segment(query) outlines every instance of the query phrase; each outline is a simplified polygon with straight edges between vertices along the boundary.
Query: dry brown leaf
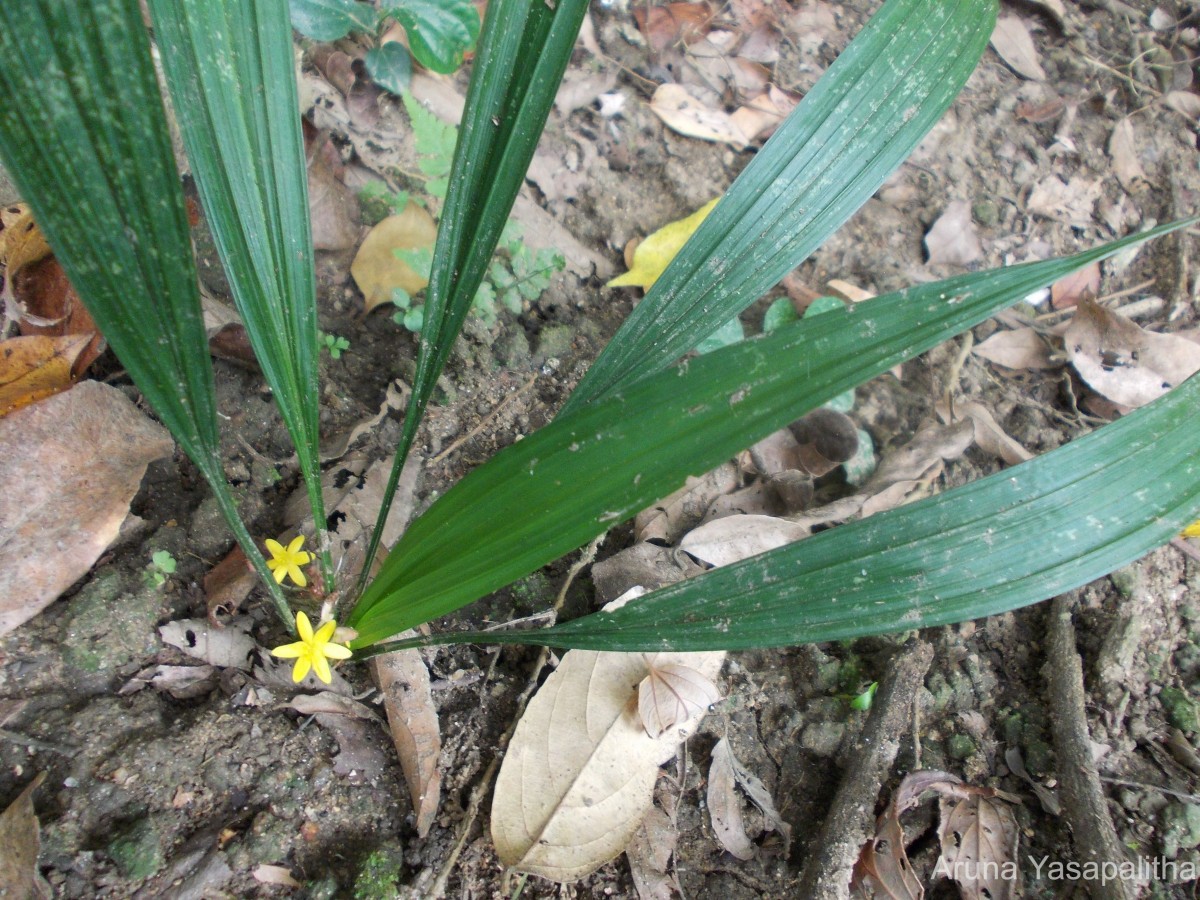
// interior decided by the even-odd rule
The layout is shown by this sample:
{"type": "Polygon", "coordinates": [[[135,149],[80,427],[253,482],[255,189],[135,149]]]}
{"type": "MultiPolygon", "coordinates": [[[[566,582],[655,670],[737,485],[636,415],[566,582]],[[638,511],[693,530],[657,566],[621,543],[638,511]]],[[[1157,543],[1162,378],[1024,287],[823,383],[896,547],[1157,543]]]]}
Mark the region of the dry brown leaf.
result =
{"type": "Polygon", "coordinates": [[[33,804],[33,794],[45,778],[45,772],[38,774],[0,815],[0,896],[17,900],[42,900],[52,895],[50,887],[41,875],[38,866],[38,857],[40,850],[40,828],[33,804]]]}
{"type": "Polygon", "coordinates": [[[1067,355],[1077,372],[1089,386],[1112,402],[1128,407],[1139,407],[1156,399],[1200,369],[1200,345],[1174,335],[1149,332],[1142,329],[1131,320],[1084,298],[1064,336],[1067,355]]]}
{"type": "Polygon", "coordinates": [[[185,666],[159,665],[154,668],[148,683],[160,692],[169,694],[176,699],[185,700],[206,696],[217,686],[217,668],[211,665],[185,666]]]}
{"type": "Polygon", "coordinates": [[[0,342],[0,416],[5,416],[28,405],[65,391],[74,384],[73,369],[78,358],[92,339],[92,335],[73,335],[50,337],[38,335],[13,338],[0,342]]]}
{"type": "Polygon", "coordinates": [[[699,39],[706,33],[713,16],[713,11],[707,2],[692,3],[684,2],[673,2],[661,6],[635,5],[632,10],[638,28],[646,38],[648,44],[654,52],[659,53],[677,42],[689,43],[699,39]]]}
{"type": "Polygon", "coordinates": [[[436,237],[437,225],[425,209],[410,201],[401,213],[383,219],[366,236],[351,266],[351,274],[363,294],[366,312],[391,301],[395,289],[400,288],[411,296],[424,289],[428,282],[426,276],[413,270],[406,262],[396,257],[396,251],[432,250],[436,237]]]}
{"type": "Polygon", "coordinates": [[[706,799],[714,834],[723,848],[738,859],[747,860],[754,858],[758,850],[746,833],[742,812],[742,802],[737,790],[732,755],[726,739],[722,739],[714,746],[708,776],[706,799]]]}
{"type": "Polygon", "coordinates": [[[1108,153],[1113,162],[1113,171],[1124,189],[1131,194],[1144,190],[1148,185],[1145,171],[1142,167],[1138,152],[1131,118],[1127,116],[1118,121],[1114,128],[1108,144],[1108,153]]]}
{"type": "Polygon", "coordinates": [[[667,814],[655,805],[645,817],[626,850],[631,875],[640,900],[670,900],[678,892],[675,880],[667,868],[679,837],[678,830],[667,814]]]}
{"type": "Polygon", "coordinates": [[[214,625],[220,624],[218,620],[221,614],[227,617],[235,615],[243,602],[257,583],[257,574],[250,564],[240,546],[235,545],[224,559],[209,571],[203,582],[209,622],[214,625]]]}
{"type": "MultiPolygon", "coordinates": [[[[515,732],[498,776],[492,810],[492,838],[501,862],[515,869],[563,883],[581,878],[625,850],[651,806],[659,765],[674,755],[679,743],[698,726],[702,712],[655,741],[644,729],[634,710],[634,689],[648,673],[642,655],[574,650],[568,652],[530,703],[515,732]]],[[[682,663],[713,679],[718,675],[725,653],[659,654],[656,665],[682,663]]]]}
{"type": "Polygon", "coordinates": [[[781,547],[806,537],[811,533],[809,527],[785,519],[763,515],[730,515],[705,523],[687,534],[679,543],[680,549],[711,566],[720,567],[781,547]]]}
{"type": "Polygon", "coordinates": [[[943,795],[941,824],[939,830],[942,853],[934,869],[935,873],[952,879],[957,883],[964,900],[1009,900],[1015,895],[1018,872],[1016,858],[1018,826],[1010,807],[1004,802],[977,793],[949,804],[943,795]]]}
{"type": "Polygon", "coordinates": [[[949,204],[927,233],[924,240],[930,264],[968,265],[982,258],[983,252],[973,221],[970,202],[956,199],[949,204]]]}
{"type": "Polygon", "coordinates": [[[729,117],[737,132],[744,136],[746,143],[768,138],[799,103],[796,98],[771,84],[766,91],[749,100],[729,117]]]}
{"type": "Polygon", "coordinates": [[[669,83],[658,86],[651,100],[650,108],[668,127],[680,134],[700,139],[727,143],[738,149],[744,149],[751,139],[724,110],[711,108],[695,97],[682,85],[669,83]]]}
{"type": "Polygon", "coordinates": [[[182,619],[167,623],[159,628],[160,636],[165,643],[181,650],[189,656],[216,667],[249,669],[256,644],[249,634],[253,620],[244,616],[229,622],[225,627],[215,627],[203,619],[182,619]]]}
{"type": "Polygon", "coordinates": [[[853,871],[851,886],[858,896],[885,898],[889,900],[923,900],[924,889],[909,863],[905,850],[905,836],[897,813],[892,807],[877,819],[876,833],[863,847],[853,871]]]}
{"type": "Polygon", "coordinates": [[[1027,26],[1018,16],[1000,16],[991,37],[991,44],[1003,61],[1019,75],[1027,79],[1039,81],[1045,80],[1046,74],[1041,66],[1037,52],[1027,26]]]}
{"type": "Polygon", "coordinates": [[[354,699],[332,691],[321,691],[314,694],[296,694],[286,706],[303,715],[335,715],[378,722],[379,716],[366,705],[354,699]]]}
{"type": "Polygon", "coordinates": [[[0,532],[4,537],[0,551],[0,636],[28,620],[90,569],[93,563],[116,537],[149,462],[172,453],[174,445],[166,430],[143,415],[120,390],[97,382],[84,382],[72,389],[0,418],[0,481],[6,488],[0,495],[0,532]]]}
{"type": "Polygon", "coordinates": [[[1095,297],[1099,291],[1101,274],[1098,263],[1093,263],[1056,281],[1051,287],[1051,304],[1054,309],[1064,309],[1076,306],[1084,295],[1095,297]]]}
{"type": "Polygon", "coordinates": [[[1009,465],[1014,465],[1031,459],[1033,455],[1004,431],[996,421],[989,410],[980,403],[972,401],[954,403],[952,413],[950,407],[944,400],[936,404],[936,410],[943,422],[948,424],[967,417],[974,422],[974,433],[975,443],[984,451],[1001,459],[1009,465]]]}
{"type": "Polygon", "coordinates": [[[609,603],[637,584],[653,589],[704,573],[705,569],[684,553],[675,548],[664,547],[654,543],[640,542],[594,565],[592,571],[598,599],[609,603]]]}
{"type": "Polygon", "coordinates": [[[658,664],[654,658],[647,658],[648,674],[638,686],[638,711],[644,728],[651,737],[657,739],[676,726],[705,711],[721,697],[720,691],[710,678],[693,668],[679,663],[658,664]]]}
{"type": "Polygon", "coordinates": [[[36,225],[27,204],[17,203],[4,209],[0,216],[0,265],[6,266],[6,277],[10,278],[23,267],[34,263],[51,255],[52,251],[40,230],[36,225]]]}
{"type": "Polygon", "coordinates": [[[1033,103],[1025,100],[1018,104],[1014,112],[1017,118],[1030,123],[1039,124],[1053,121],[1063,114],[1066,108],[1066,104],[1061,97],[1056,96],[1042,103],[1033,103]]]}
{"type": "MultiPolygon", "coordinates": [[[[441,749],[440,727],[436,709],[433,703],[428,669],[418,650],[407,650],[380,655],[371,660],[372,675],[383,696],[390,730],[410,793],[419,837],[425,838],[434,823],[440,799],[441,774],[437,763],[441,749]]],[[[415,632],[410,631],[394,637],[399,638],[413,636],[415,632]]]]}
{"type": "Polygon", "coordinates": [[[329,131],[315,129],[306,120],[302,120],[306,126],[305,131],[306,162],[308,171],[309,205],[314,250],[346,251],[357,242],[361,226],[361,208],[356,195],[342,180],[340,154],[332,143],[329,131]]]}
{"type": "Polygon", "coordinates": [[[50,337],[86,337],[86,343],[73,362],[71,372],[73,379],[80,378],[105,349],[106,343],[91,315],[81,301],[56,258],[51,256],[28,265],[18,272],[11,270],[12,276],[6,288],[11,287],[21,313],[19,325],[21,336],[40,335],[50,337]]]}
{"type": "Polygon", "coordinates": [[[1012,330],[999,331],[971,349],[973,353],[998,365],[1017,370],[1058,368],[1062,363],[1054,360],[1045,340],[1032,328],[1025,327],[1012,330]]]}
{"type": "Polygon", "coordinates": [[[673,544],[683,535],[702,521],[712,502],[720,496],[734,491],[740,485],[737,469],[733,463],[725,463],[698,478],[689,476],[684,486],[660,502],[638,514],[635,520],[634,531],[636,541],[654,541],[662,543],[673,544]]]}

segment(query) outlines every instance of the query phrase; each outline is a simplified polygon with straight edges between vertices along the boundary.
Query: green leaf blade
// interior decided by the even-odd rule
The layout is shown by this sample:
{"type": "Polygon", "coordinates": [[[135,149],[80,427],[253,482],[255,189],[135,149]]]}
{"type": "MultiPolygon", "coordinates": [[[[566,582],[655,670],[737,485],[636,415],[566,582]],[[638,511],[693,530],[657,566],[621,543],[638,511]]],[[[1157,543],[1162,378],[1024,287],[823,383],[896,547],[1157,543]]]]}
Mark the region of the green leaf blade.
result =
{"type": "Polygon", "coordinates": [[[464,55],[472,47],[480,32],[479,14],[471,0],[405,0],[403,4],[389,6],[386,11],[404,26],[413,55],[426,68],[441,74],[451,74],[462,64],[464,55]]]}
{"type": "Polygon", "coordinates": [[[374,30],[377,16],[374,9],[368,4],[352,0],[290,0],[290,20],[293,27],[303,35],[317,41],[329,42],[341,39],[354,30],[369,31],[374,30]]]}
{"type": "Polygon", "coordinates": [[[996,0],[889,0],[840,56],[751,162],[630,316],[567,402],[565,414],[647,374],[664,368],[740,312],[808,256],[873,194],[937,121],[965,83],[986,46],[996,18],[996,0]]]}

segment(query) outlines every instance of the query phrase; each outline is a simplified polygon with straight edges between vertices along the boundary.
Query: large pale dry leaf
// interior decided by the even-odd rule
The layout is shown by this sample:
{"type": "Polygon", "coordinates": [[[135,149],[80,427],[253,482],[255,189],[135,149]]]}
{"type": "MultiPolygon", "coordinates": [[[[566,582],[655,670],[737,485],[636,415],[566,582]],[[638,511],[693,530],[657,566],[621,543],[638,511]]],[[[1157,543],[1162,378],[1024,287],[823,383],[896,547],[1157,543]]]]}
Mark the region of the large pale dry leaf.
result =
{"type": "Polygon", "coordinates": [[[997,21],[991,40],[991,45],[1010,68],[1023,77],[1031,80],[1042,81],[1047,77],[1040,63],[1038,55],[1027,26],[1018,16],[1000,16],[997,21]]]}
{"type": "MultiPolygon", "coordinates": [[[[371,662],[372,675],[383,696],[392,738],[396,748],[410,793],[419,836],[425,838],[434,822],[440,800],[441,775],[438,764],[441,747],[440,727],[436,709],[433,703],[428,669],[418,650],[409,650],[390,653],[373,658],[371,662]]],[[[412,631],[395,636],[401,638],[416,634],[412,631]]]]}
{"type": "MultiPolygon", "coordinates": [[[[702,711],[656,740],[645,731],[635,711],[634,689],[648,673],[643,655],[573,650],[567,653],[531,702],[515,732],[498,777],[492,811],[492,838],[500,859],[507,866],[563,883],[583,877],[625,850],[651,806],[659,765],[675,754],[677,746],[698,726],[702,711]]],[[[720,652],[658,655],[656,665],[684,664],[715,680],[726,654],[720,652]]]]}
{"type": "Polygon", "coordinates": [[[40,850],[40,830],[32,799],[34,791],[45,779],[45,772],[38,774],[0,816],[0,896],[17,900],[40,900],[51,897],[51,890],[38,869],[38,857],[40,850]]]}
{"type": "Polygon", "coordinates": [[[930,264],[968,265],[982,258],[983,251],[974,226],[970,204],[964,200],[955,200],[949,204],[927,233],[924,239],[930,264]]]}
{"type": "Polygon", "coordinates": [[[214,666],[250,669],[251,657],[257,645],[248,633],[253,625],[251,618],[242,616],[223,627],[215,627],[205,619],[183,619],[170,622],[160,627],[159,632],[164,642],[181,650],[192,657],[214,666]]]}
{"type": "Polygon", "coordinates": [[[783,546],[808,536],[810,532],[809,527],[776,517],[760,515],[733,515],[717,519],[700,526],[684,537],[678,546],[688,554],[710,565],[720,567],[783,546]]]}
{"type": "Polygon", "coordinates": [[[351,266],[351,274],[364,296],[365,309],[368,313],[377,306],[390,302],[395,289],[401,289],[411,296],[424,289],[428,282],[427,273],[419,273],[395,254],[406,251],[432,251],[438,226],[425,209],[410,201],[400,213],[383,219],[366,236],[351,266]]]}
{"type": "Polygon", "coordinates": [[[1089,386],[1113,402],[1128,407],[1139,407],[1163,395],[1171,388],[1200,370],[1200,346],[1179,336],[1145,331],[1127,318],[1085,298],[1078,306],[1074,317],[1064,336],[1067,355],[1076,370],[1089,386]]]}
{"type": "Polygon", "coordinates": [[[656,739],[698,714],[702,714],[721,697],[720,691],[711,679],[692,667],[678,663],[659,664],[655,659],[647,658],[648,674],[638,686],[638,711],[644,728],[651,737],[656,739]]]}
{"type": "Polygon", "coordinates": [[[251,873],[254,879],[261,884],[280,886],[290,888],[300,888],[301,884],[292,875],[288,867],[270,864],[260,864],[251,873]]]}
{"type": "Polygon", "coordinates": [[[1108,152],[1113,162],[1113,170],[1124,189],[1131,193],[1139,192],[1147,187],[1146,173],[1142,167],[1138,152],[1131,118],[1127,116],[1118,121],[1114,128],[1108,144],[1108,152]]]}
{"type": "Polygon", "coordinates": [[[0,494],[0,634],[7,633],[37,613],[83,575],[116,537],[149,462],[172,453],[174,445],[165,429],[144,416],[120,390],[97,382],[87,382],[0,419],[0,482],[6,487],[0,494]]]}
{"type": "Polygon", "coordinates": [[[669,863],[679,837],[678,830],[668,815],[655,805],[643,820],[626,850],[631,875],[640,900],[670,900],[677,892],[675,880],[669,872],[669,863]]]}
{"type": "Polygon", "coordinates": [[[1012,330],[999,331],[972,348],[973,353],[996,364],[1015,370],[1046,369],[1057,368],[1063,364],[1055,361],[1043,337],[1032,328],[1024,327],[1012,330]]]}
{"type": "Polygon", "coordinates": [[[669,128],[682,135],[711,141],[727,143],[738,149],[744,149],[751,139],[731,117],[723,110],[710,107],[695,97],[683,85],[668,83],[658,86],[651,100],[650,108],[669,128]]]}
{"type": "Polygon", "coordinates": [[[978,794],[948,802],[943,794],[942,818],[939,830],[942,853],[934,872],[947,876],[957,883],[964,900],[1010,900],[1015,894],[1017,882],[1016,856],[1018,837],[1018,826],[1010,807],[1002,801],[978,794]]]}
{"type": "Polygon", "coordinates": [[[1200,118],[1200,96],[1190,91],[1180,90],[1175,90],[1169,92],[1162,97],[1162,102],[1170,108],[1189,118],[1194,119],[1200,118]]]}

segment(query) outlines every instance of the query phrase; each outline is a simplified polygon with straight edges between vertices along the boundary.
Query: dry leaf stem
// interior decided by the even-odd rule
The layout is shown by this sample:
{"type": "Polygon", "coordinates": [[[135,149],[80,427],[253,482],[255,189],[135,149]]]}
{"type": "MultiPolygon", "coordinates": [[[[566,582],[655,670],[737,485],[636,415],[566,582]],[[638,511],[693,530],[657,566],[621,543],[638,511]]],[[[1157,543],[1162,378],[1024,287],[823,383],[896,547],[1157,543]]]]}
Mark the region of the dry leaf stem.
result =
{"type": "Polygon", "coordinates": [[[802,873],[795,896],[821,900],[848,900],[851,873],[863,845],[874,832],[874,805],[897,754],[901,737],[911,723],[911,709],[933,657],[933,646],[919,639],[910,642],[892,662],[888,672],[881,681],[872,710],[844,770],[845,774],[802,873]]]}
{"type": "MultiPolygon", "coordinates": [[[[1044,671],[1048,683],[1049,707],[1055,711],[1051,724],[1065,817],[1071,828],[1079,863],[1120,864],[1128,860],[1109,815],[1105,793],[1093,758],[1086,717],[1086,698],[1081,660],[1076,647],[1076,636],[1072,618],[1078,595],[1071,593],[1055,597],[1048,625],[1047,659],[1044,671]]],[[[1132,900],[1136,895],[1135,885],[1122,879],[1097,879],[1086,882],[1090,895],[1097,900],[1132,900]]]]}

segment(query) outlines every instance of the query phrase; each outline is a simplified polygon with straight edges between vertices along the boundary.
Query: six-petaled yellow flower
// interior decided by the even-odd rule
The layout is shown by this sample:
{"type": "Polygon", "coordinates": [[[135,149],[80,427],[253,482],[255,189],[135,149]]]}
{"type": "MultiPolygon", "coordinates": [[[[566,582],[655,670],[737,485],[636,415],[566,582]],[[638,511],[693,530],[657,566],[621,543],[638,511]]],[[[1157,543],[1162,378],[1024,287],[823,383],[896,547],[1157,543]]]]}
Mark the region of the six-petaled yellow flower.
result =
{"type": "Polygon", "coordinates": [[[303,535],[298,536],[285,548],[276,540],[266,539],[265,545],[272,558],[267,561],[268,568],[272,571],[276,581],[282,584],[288,575],[299,587],[305,587],[307,583],[306,577],[300,567],[312,562],[312,554],[301,549],[305,539],[303,535]]]}
{"type": "Polygon", "coordinates": [[[1182,533],[1182,537],[1195,538],[1200,538],[1200,520],[1197,520],[1185,528],[1182,533]]]}
{"type": "Polygon", "coordinates": [[[296,626],[300,641],[275,648],[271,651],[272,655],[281,658],[296,658],[292,676],[296,683],[302,682],[310,670],[315,670],[319,679],[327,684],[331,682],[331,670],[328,659],[349,659],[352,651],[343,645],[331,642],[338,625],[332,620],[324,622],[315,633],[306,614],[301,611],[296,614],[296,626]]]}

